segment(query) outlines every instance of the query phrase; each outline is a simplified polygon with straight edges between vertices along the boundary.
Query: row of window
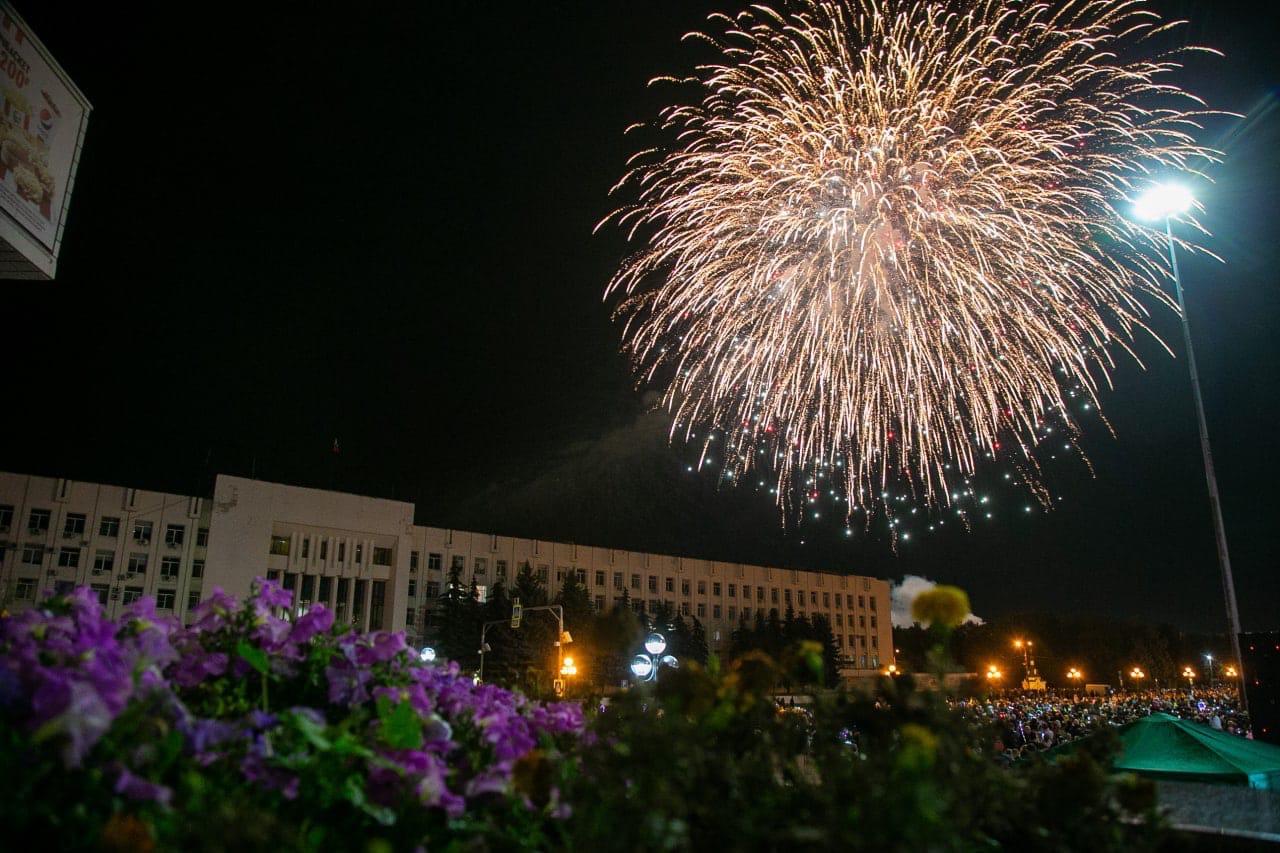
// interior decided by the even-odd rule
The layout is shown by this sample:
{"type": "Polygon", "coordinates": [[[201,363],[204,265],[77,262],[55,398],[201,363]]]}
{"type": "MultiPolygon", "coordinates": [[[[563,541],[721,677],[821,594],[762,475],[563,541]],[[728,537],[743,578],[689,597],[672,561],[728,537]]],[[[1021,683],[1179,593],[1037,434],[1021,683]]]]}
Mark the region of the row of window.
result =
{"type": "Polygon", "coordinates": [[[286,591],[297,592],[297,599],[300,605],[306,605],[316,601],[328,604],[332,600],[336,620],[340,622],[358,621],[364,610],[366,593],[369,597],[369,619],[368,630],[379,630],[385,627],[383,623],[386,606],[386,581],[308,575],[289,572],[283,575],[277,570],[267,570],[268,580],[278,580],[286,591]],[[352,600],[348,611],[348,599],[349,595],[352,600]],[[331,598],[331,593],[337,594],[331,598]]]}
{"type": "MultiPolygon", "coordinates": [[[[284,556],[290,555],[292,547],[292,539],[288,536],[273,535],[271,539],[270,554],[284,556]]],[[[372,548],[372,565],[389,566],[393,565],[393,548],[376,546],[372,548]]],[[[323,538],[319,540],[318,557],[320,561],[327,561],[329,557],[329,539],[323,538]]],[[[310,559],[311,537],[303,537],[300,541],[300,559],[310,559]]],[[[363,564],[364,556],[364,543],[356,542],[353,550],[354,564],[363,564]]],[[[346,560],[346,541],[338,541],[336,552],[336,561],[343,564],[346,560]]]]}
{"type": "MultiPolygon", "coordinates": [[[[31,535],[47,534],[52,520],[52,510],[33,507],[29,512],[27,530],[31,535]]],[[[82,513],[68,513],[63,520],[63,536],[84,536],[89,517],[82,513]]],[[[135,541],[148,545],[153,538],[154,524],[148,520],[134,520],[132,528],[132,536],[135,541]]],[[[120,535],[121,517],[103,517],[98,520],[98,536],[116,538],[120,535]]],[[[186,526],[181,524],[167,524],[165,530],[165,544],[178,548],[185,543],[186,526]]],[[[6,530],[11,527],[14,509],[12,505],[0,505],[0,530],[6,530]]],[[[208,528],[197,528],[196,545],[200,547],[208,547],[208,528]]]]}
{"type": "MultiPolygon", "coordinates": [[[[109,601],[118,598],[122,605],[126,606],[134,603],[142,597],[144,590],[142,586],[126,586],[113,592],[109,584],[94,583],[89,585],[103,606],[108,606],[109,601]]],[[[18,577],[15,584],[15,599],[25,601],[34,601],[38,586],[38,578],[18,577]]],[[[176,589],[161,589],[156,590],[156,610],[171,611],[175,608],[177,594],[176,589]]],[[[200,591],[191,591],[188,596],[187,606],[189,611],[199,603],[200,591]]],[[[70,591],[71,585],[66,582],[58,582],[55,592],[62,594],[70,591]]]]}
{"type": "MultiPolygon", "coordinates": [[[[56,554],[56,564],[59,569],[79,569],[81,562],[82,549],[78,547],[47,548],[42,544],[28,543],[23,545],[20,560],[23,565],[38,567],[43,566],[45,554],[56,554]]],[[[98,549],[94,554],[92,569],[94,574],[111,573],[115,567],[116,555],[114,551],[98,549]]],[[[180,573],[181,557],[173,555],[167,555],[160,558],[160,579],[176,579],[180,573]]],[[[130,553],[127,558],[126,571],[135,574],[146,574],[149,562],[149,555],[145,553],[130,553]]],[[[205,559],[193,559],[191,565],[191,575],[194,579],[203,577],[205,559]]],[[[0,543],[0,565],[7,559],[7,545],[0,543]]]]}

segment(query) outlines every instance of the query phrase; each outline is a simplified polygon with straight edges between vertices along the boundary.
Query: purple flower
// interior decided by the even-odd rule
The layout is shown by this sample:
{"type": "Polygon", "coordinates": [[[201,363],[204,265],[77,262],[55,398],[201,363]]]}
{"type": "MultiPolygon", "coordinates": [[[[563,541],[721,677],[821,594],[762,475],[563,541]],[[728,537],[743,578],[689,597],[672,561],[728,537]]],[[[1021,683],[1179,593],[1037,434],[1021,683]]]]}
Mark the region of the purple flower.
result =
{"type": "Polygon", "coordinates": [[[229,660],[227,654],[222,652],[207,652],[197,646],[181,656],[176,664],[170,671],[170,678],[181,687],[194,687],[210,677],[223,675],[227,671],[229,660]]]}
{"type": "Polygon", "coordinates": [[[114,718],[97,692],[83,682],[71,682],[68,702],[63,713],[42,725],[35,735],[37,741],[55,734],[64,735],[66,739],[61,753],[66,767],[80,767],[87,754],[109,728],[114,718]]]}
{"type": "Polygon", "coordinates": [[[192,613],[195,619],[191,630],[196,633],[217,631],[227,624],[230,616],[238,610],[239,602],[234,598],[226,593],[219,587],[215,587],[210,597],[199,603],[192,613]]]}
{"type": "Polygon", "coordinates": [[[291,608],[293,599],[292,592],[284,589],[280,584],[275,581],[266,579],[258,576],[254,581],[254,589],[256,600],[267,607],[284,608],[291,608]]]}
{"type": "Polygon", "coordinates": [[[314,636],[328,632],[334,623],[334,613],[322,604],[315,604],[309,608],[307,612],[296,621],[289,636],[291,642],[302,644],[309,642],[314,636]]]}
{"type": "Polygon", "coordinates": [[[114,792],[129,799],[155,802],[165,806],[169,806],[172,796],[172,790],[165,786],[153,783],[130,772],[127,768],[123,768],[120,772],[114,787],[114,792]]]}
{"type": "Polygon", "coordinates": [[[373,675],[366,667],[354,665],[343,658],[337,658],[334,663],[327,667],[325,672],[329,687],[327,700],[334,705],[359,705],[369,700],[367,685],[373,675]]]}

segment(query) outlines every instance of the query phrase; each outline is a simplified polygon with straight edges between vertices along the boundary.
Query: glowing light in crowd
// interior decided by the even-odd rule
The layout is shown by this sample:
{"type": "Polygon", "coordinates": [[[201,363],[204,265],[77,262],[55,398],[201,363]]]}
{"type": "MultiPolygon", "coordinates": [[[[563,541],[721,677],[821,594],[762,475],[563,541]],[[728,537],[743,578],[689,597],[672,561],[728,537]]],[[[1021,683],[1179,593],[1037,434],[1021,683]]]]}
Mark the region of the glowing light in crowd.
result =
{"type": "MultiPolygon", "coordinates": [[[[1039,502],[1049,505],[1033,450],[1059,423],[1074,447],[1074,411],[1094,409],[1118,351],[1130,353],[1152,302],[1174,307],[1158,284],[1167,273],[1163,231],[1127,215],[1153,173],[1188,172],[1218,156],[1191,137],[1204,108],[1169,80],[1177,57],[1142,58],[1147,38],[1167,27],[1141,0],[1087,0],[1047,3],[988,0],[963,7],[921,0],[797,0],[781,12],[758,4],[735,16],[712,15],[713,33],[698,34],[719,56],[676,84],[696,94],[662,111],[654,128],[663,141],[637,154],[618,188],[631,199],[607,218],[640,244],[607,286],[624,323],[623,344],[641,383],[657,388],[673,417],[672,437],[727,438],[719,457],[729,483],[757,467],[786,515],[819,496],[806,482],[820,474],[844,491],[843,516],[879,504],[896,481],[930,505],[950,505],[954,489],[986,459],[1011,463],[1039,502]]],[[[1186,209],[1194,202],[1168,186],[1138,204],[1143,211],[1186,209]]]]}

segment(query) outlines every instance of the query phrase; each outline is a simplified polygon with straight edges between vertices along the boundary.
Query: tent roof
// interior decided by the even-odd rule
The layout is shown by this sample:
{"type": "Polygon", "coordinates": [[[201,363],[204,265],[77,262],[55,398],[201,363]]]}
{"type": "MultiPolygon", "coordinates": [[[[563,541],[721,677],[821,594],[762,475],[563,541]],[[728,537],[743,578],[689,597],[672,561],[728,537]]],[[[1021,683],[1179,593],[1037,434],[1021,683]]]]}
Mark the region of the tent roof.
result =
{"type": "Polygon", "coordinates": [[[1118,733],[1123,747],[1113,763],[1113,768],[1152,777],[1216,782],[1262,788],[1280,788],[1280,747],[1247,739],[1162,713],[1156,713],[1120,727],[1118,733]]]}

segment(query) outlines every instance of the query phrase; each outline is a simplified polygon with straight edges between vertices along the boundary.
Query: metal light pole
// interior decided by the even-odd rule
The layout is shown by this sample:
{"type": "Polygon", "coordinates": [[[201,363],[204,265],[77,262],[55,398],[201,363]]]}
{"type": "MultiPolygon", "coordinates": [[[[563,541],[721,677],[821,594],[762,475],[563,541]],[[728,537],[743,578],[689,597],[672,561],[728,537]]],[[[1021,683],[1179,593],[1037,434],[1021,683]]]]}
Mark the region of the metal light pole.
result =
{"type": "MultiPolygon", "coordinates": [[[[1231,646],[1235,660],[1241,661],[1239,638],[1240,629],[1237,602],[1217,484],[1188,316],[1172,232],[1173,217],[1188,210],[1193,202],[1190,192],[1184,188],[1172,185],[1160,185],[1149,190],[1137,203],[1138,215],[1148,219],[1164,218],[1170,263],[1176,291],[1196,413],[1202,454],[1213,522],[1231,646]]],[[[1243,668],[1239,668],[1238,687],[1241,706],[1247,713],[1248,705],[1244,685],[1243,668]]]]}

